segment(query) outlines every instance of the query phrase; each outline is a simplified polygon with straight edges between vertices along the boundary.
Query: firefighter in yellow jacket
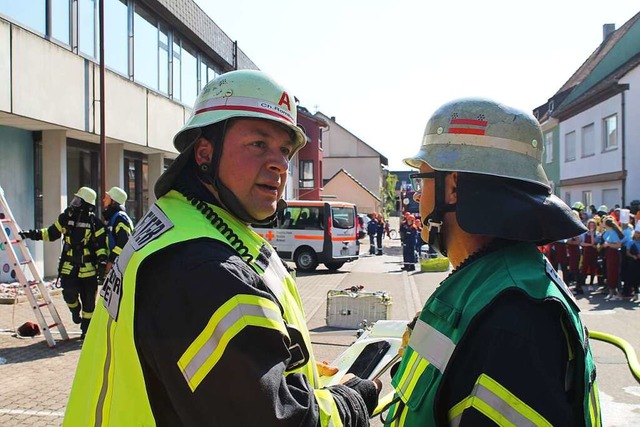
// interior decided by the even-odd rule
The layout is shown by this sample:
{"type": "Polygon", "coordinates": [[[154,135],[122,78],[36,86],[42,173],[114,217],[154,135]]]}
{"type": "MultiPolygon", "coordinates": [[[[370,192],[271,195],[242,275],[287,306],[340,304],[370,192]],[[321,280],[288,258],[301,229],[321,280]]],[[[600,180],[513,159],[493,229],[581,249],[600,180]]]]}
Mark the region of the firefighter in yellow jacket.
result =
{"type": "Polygon", "coordinates": [[[422,192],[418,198],[424,225],[422,238],[450,259],[454,269],[431,296],[411,326],[411,334],[400,365],[392,380],[396,393],[395,402],[384,417],[388,426],[601,426],[595,367],[586,331],[571,293],[537,246],[581,234],[585,228],[568,206],[550,192],[550,186],[541,164],[543,149],[541,129],[534,117],[527,113],[487,99],[468,98],[453,101],[440,107],[428,121],[419,153],[404,161],[421,172],[411,176],[422,192]]]}
{"type": "Polygon", "coordinates": [[[69,205],[58,217],[54,224],[46,228],[20,232],[21,237],[34,240],[55,241],[62,237],[64,241],[58,271],[61,284],[63,297],[72,315],[73,322],[81,326],[81,338],[85,338],[95,307],[98,283],[103,279],[107,261],[107,253],[106,230],[95,213],[96,192],[88,187],[80,187],[69,205]]]}
{"type": "Polygon", "coordinates": [[[284,204],[282,198],[290,158],[305,144],[306,136],[296,124],[296,105],[293,96],[263,73],[255,71],[234,71],[215,78],[200,92],[189,120],[173,141],[180,154],[154,186],[158,201],[139,222],[107,277],[92,328],[84,344],[64,420],[64,426],[278,426],[365,426],[377,402],[378,383],[353,377],[336,386],[321,388],[300,298],[287,266],[279,259],[273,248],[250,228],[249,224],[269,223],[284,204]]]}

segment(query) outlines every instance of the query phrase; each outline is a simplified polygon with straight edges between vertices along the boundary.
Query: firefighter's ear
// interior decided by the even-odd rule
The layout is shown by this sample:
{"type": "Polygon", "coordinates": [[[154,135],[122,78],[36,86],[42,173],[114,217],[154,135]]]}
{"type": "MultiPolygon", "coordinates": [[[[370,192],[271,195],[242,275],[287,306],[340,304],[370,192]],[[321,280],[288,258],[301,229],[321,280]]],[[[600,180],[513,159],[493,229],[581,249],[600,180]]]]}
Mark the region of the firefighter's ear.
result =
{"type": "Polygon", "coordinates": [[[453,172],[446,175],[445,180],[445,203],[450,204],[457,204],[457,184],[458,172],[453,172]]]}
{"type": "Polygon", "coordinates": [[[212,160],[213,152],[214,147],[212,143],[205,138],[201,137],[196,143],[194,148],[195,158],[196,163],[200,169],[204,172],[208,171],[210,165],[212,160]]]}

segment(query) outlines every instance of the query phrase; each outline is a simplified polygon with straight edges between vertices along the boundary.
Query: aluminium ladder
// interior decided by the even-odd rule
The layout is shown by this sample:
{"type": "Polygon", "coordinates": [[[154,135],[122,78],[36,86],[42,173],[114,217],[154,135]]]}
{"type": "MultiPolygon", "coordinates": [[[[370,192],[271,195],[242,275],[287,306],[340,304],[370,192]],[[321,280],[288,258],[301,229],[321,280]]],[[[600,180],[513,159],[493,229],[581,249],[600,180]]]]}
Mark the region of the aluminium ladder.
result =
{"type": "Polygon", "coordinates": [[[42,332],[46,338],[49,347],[54,348],[56,344],[51,332],[51,328],[57,328],[63,340],[69,340],[67,332],[45,285],[38,271],[28,248],[19,234],[19,230],[5,197],[2,187],[0,187],[0,243],[3,243],[18,280],[22,287],[30,303],[42,332]],[[44,302],[40,303],[33,291],[33,285],[37,287],[44,302]],[[33,280],[28,280],[22,267],[28,265],[33,280]],[[46,307],[53,322],[49,324],[41,308],[46,307]],[[19,260],[13,245],[17,245],[20,250],[23,262],[19,260]]]}

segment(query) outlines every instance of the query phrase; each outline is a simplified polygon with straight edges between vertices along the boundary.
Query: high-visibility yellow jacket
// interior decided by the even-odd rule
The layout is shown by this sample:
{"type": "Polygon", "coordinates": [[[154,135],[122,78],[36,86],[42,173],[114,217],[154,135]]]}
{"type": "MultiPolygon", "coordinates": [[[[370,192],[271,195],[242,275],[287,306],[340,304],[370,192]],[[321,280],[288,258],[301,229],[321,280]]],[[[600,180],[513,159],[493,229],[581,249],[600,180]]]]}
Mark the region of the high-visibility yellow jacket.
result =
{"type": "Polygon", "coordinates": [[[307,425],[342,426],[342,418],[355,419],[348,412],[354,400],[361,399],[355,391],[341,385],[323,389],[317,388],[318,378],[301,301],[292,278],[272,248],[251,229],[218,207],[200,202],[189,203],[179,192],[171,191],[160,199],[140,221],[107,278],[81,354],[64,421],[65,426],[241,425],[307,425]]]}

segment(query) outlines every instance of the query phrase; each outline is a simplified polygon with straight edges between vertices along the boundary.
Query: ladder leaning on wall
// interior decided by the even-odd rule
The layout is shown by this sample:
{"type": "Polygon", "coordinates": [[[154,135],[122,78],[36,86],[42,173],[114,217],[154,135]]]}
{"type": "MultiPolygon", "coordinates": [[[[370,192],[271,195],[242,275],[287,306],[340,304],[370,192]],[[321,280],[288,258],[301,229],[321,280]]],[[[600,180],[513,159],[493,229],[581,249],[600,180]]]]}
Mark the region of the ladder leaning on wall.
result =
{"type": "Polygon", "coordinates": [[[0,242],[5,245],[7,254],[15,272],[16,276],[26,295],[36,317],[41,330],[45,337],[49,347],[56,347],[56,342],[51,332],[51,328],[57,328],[63,340],[69,340],[67,332],[45,285],[35,265],[34,261],[26,244],[19,234],[19,230],[5,197],[2,187],[0,187],[0,242]],[[34,286],[38,288],[43,302],[39,302],[34,292],[34,286]],[[23,268],[25,264],[31,272],[32,280],[28,279],[23,268]],[[19,259],[13,246],[19,247],[21,255],[19,259]],[[42,307],[47,307],[48,317],[43,312],[42,307]],[[52,319],[51,324],[47,319],[52,319]]]}

